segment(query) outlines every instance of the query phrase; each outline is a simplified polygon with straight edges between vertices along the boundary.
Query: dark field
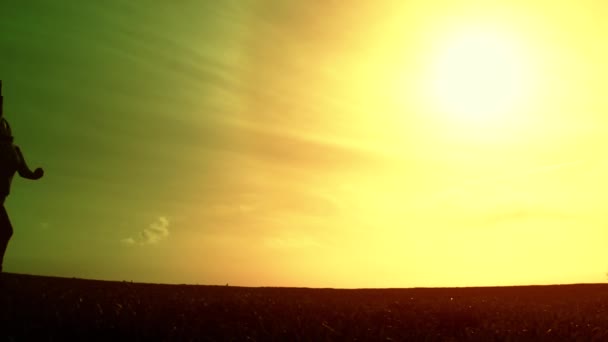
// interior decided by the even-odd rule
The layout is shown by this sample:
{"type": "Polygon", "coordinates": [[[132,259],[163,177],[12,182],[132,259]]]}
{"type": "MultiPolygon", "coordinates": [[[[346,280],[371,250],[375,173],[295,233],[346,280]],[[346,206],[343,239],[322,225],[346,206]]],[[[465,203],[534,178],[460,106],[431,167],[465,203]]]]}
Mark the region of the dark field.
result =
{"type": "Polygon", "coordinates": [[[353,290],[291,288],[253,288],[217,286],[162,285],[99,281],[7,274],[3,274],[0,298],[0,326],[3,340],[16,341],[111,340],[226,341],[498,341],[608,341],[608,284],[487,288],[401,289],[375,289],[353,290]]]}

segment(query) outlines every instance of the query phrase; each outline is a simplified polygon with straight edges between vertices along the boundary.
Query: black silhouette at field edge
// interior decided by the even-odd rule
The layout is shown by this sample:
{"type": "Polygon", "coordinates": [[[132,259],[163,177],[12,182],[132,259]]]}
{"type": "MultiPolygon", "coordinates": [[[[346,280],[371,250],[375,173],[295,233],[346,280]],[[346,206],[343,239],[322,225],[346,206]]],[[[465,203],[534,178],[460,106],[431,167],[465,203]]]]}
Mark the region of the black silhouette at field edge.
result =
{"type": "Polygon", "coordinates": [[[6,198],[9,194],[13,177],[16,172],[23,178],[34,180],[40,179],[44,173],[43,168],[38,168],[33,171],[27,166],[25,159],[19,147],[13,143],[13,136],[9,125],[3,115],[2,81],[0,79],[0,199],[1,203],[0,216],[0,273],[2,272],[3,258],[10,239],[13,233],[13,229],[4,205],[6,198]]]}

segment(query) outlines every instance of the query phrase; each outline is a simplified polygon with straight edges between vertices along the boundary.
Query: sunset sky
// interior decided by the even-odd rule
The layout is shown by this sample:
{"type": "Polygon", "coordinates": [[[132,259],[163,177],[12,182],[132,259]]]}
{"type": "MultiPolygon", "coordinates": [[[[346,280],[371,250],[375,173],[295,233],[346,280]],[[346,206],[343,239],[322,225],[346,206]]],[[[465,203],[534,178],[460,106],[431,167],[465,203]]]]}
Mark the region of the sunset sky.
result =
{"type": "Polygon", "coordinates": [[[38,182],[16,177],[6,205],[15,230],[5,258],[5,272],[147,282],[257,286],[360,287],[465,286],[605,282],[608,267],[608,3],[596,0],[562,1],[290,1],[276,0],[188,1],[99,1],[3,1],[0,6],[0,78],[4,83],[4,112],[31,167],[43,166],[46,176],[38,182]]]}

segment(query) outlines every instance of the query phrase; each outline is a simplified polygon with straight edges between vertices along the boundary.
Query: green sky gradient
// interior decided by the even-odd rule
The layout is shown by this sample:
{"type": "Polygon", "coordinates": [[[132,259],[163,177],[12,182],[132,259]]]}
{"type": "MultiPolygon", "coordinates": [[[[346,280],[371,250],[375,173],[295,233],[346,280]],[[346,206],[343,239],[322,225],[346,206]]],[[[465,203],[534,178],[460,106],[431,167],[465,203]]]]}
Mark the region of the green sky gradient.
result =
{"type": "Polygon", "coordinates": [[[125,278],[173,281],[166,273],[168,251],[126,248],[119,243],[121,239],[136,235],[161,216],[170,217],[171,230],[182,204],[196,194],[201,198],[213,197],[220,179],[214,162],[226,139],[226,128],[220,122],[235,114],[229,105],[239,99],[231,97],[240,82],[237,61],[240,53],[243,19],[241,6],[224,2],[219,6],[211,2],[190,2],[176,6],[163,2],[151,2],[144,6],[136,6],[123,1],[111,1],[100,4],[87,4],[77,1],[56,2],[36,1],[26,4],[2,3],[0,14],[0,68],[0,75],[4,82],[5,114],[11,123],[17,140],[32,167],[43,166],[47,172],[44,180],[37,182],[16,179],[7,205],[16,233],[10,245],[6,261],[8,271],[110,278],[125,278]]]}

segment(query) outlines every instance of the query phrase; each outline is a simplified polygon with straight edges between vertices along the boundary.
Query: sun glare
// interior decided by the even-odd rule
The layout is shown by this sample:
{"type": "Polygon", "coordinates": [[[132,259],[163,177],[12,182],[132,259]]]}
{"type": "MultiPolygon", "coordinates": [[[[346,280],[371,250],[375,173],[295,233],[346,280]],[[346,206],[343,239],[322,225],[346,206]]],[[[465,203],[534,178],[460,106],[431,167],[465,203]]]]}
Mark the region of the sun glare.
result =
{"type": "Polygon", "coordinates": [[[440,44],[433,58],[429,80],[430,100],[436,109],[450,116],[454,119],[472,124],[489,123],[503,120],[505,115],[521,108],[530,92],[531,75],[522,50],[514,40],[499,33],[477,28],[477,29],[453,33],[440,44]]]}

